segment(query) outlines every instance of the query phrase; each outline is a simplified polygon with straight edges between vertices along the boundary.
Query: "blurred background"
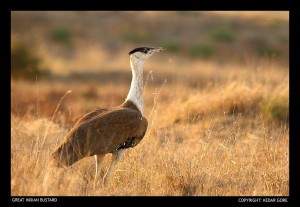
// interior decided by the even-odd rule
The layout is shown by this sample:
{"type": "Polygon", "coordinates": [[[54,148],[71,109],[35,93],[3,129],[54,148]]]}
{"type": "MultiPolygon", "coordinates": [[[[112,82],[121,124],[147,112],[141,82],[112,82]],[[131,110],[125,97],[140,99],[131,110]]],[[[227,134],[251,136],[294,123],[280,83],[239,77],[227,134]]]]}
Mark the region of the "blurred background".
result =
{"type": "Polygon", "coordinates": [[[126,97],[130,86],[131,76],[128,52],[135,48],[143,46],[168,48],[166,50],[153,56],[144,66],[144,83],[145,105],[144,114],[148,119],[149,127],[145,138],[141,144],[126,154],[121,169],[128,168],[127,173],[118,172],[115,186],[108,191],[93,191],[89,186],[94,174],[94,162],[80,162],[69,172],[76,181],[63,178],[61,182],[66,188],[53,185],[43,194],[50,195],[221,195],[288,195],[289,83],[289,13],[284,11],[100,11],[12,11],[11,16],[11,104],[12,126],[12,195],[41,195],[40,177],[52,152],[80,116],[98,107],[110,107],[120,105],[126,97]],[[130,179],[140,173],[135,182],[130,179]],[[117,188],[118,183],[125,188],[117,188]],[[152,156],[154,152],[161,156],[152,156]]]}
{"type": "MultiPolygon", "coordinates": [[[[15,77],[33,74],[31,78],[35,79],[35,72],[45,75],[97,71],[108,69],[115,69],[128,68],[128,64],[124,64],[121,60],[128,60],[128,52],[135,47],[144,46],[162,46],[168,48],[163,58],[156,57],[157,61],[176,70],[183,63],[191,63],[195,61],[216,62],[221,65],[234,63],[243,65],[258,62],[263,58],[268,58],[286,66],[288,62],[289,52],[288,46],[289,38],[288,12],[252,12],[248,11],[234,12],[212,12],[180,11],[176,12],[172,11],[157,12],[145,11],[123,12],[119,11],[111,12],[107,11],[97,12],[80,11],[74,12],[51,12],[47,11],[37,12],[12,12],[11,34],[12,40],[12,76],[15,77]]],[[[187,67],[178,69],[186,70],[190,68],[187,67]]]]}
{"type": "MultiPolygon", "coordinates": [[[[257,12],[246,11],[234,12],[166,11],[162,12],[152,11],[102,11],[98,12],[82,11],[55,12],[47,11],[35,12],[25,11],[12,12],[11,19],[11,76],[13,80],[44,81],[67,84],[73,81],[78,81],[83,85],[91,85],[85,93],[91,99],[96,91],[92,84],[110,84],[123,86],[126,94],[131,78],[128,53],[134,48],[142,46],[159,46],[168,48],[165,52],[158,55],[145,65],[145,76],[151,75],[151,84],[159,86],[165,81],[182,81],[186,84],[194,87],[207,85],[211,81],[215,82],[225,78],[221,73],[229,74],[224,68],[232,68],[231,72],[245,70],[256,70],[262,67],[265,63],[288,68],[289,60],[289,35],[288,12],[275,11],[257,12]]],[[[26,113],[30,107],[23,103],[25,99],[17,106],[12,103],[12,112],[26,113]],[[24,110],[21,106],[27,106],[24,110]]],[[[122,94],[121,100],[127,95],[122,94]]],[[[110,101],[109,105],[115,104],[110,101]]],[[[51,95],[55,95],[54,91],[51,95]]]]}

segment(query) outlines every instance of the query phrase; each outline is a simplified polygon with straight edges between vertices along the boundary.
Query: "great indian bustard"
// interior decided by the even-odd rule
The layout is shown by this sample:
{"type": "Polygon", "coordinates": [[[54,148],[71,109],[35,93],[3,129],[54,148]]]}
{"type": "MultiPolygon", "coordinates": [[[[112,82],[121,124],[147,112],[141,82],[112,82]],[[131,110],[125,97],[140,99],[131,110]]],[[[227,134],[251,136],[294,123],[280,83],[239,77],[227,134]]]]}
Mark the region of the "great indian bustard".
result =
{"type": "Polygon", "coordinates": [[[95,156],[96,164],[95,182],[97,182],[105,155],[112,152],[112,161],[106,173],[103,177],[104,184],[110,180],[114,167],[121,158],[126,148],[134,147],[142,140],[146,132],[148,124],[147,120],[143,115],[143,66],[146,60],[150,58],[155,53],[162,51],[164,48],[139,47],[129,52],[130,58],[130,62],[132,73],[132,79],[130,89],[124,103],[116,107],[101,109],[97,109],[81,117],[72,129],[65,137],[60,145],[52,155],[52,161],[50,162],[50,166],[55,167],[65,167],[70,166],[79,160],[86,157],[95,156]]]}

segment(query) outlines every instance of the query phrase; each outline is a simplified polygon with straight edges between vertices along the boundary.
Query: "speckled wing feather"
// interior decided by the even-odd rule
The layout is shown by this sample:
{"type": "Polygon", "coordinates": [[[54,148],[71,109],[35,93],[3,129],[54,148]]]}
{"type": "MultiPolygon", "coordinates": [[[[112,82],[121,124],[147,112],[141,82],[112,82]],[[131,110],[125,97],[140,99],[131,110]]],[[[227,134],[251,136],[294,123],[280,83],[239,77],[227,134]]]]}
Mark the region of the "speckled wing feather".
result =
{"type": "Polygon", "coordinates": [[[132,107],[127,107],[124,104],[118,107],[107,109],[99,109],[83,116],[75,125],[73,129],[68,133],[58,148],[53,154],[52,165],[59,167],[71,165],[82,158],[94,155],[104,154],[112,152],[122,148],[133,147],[139,143],[146,133],[148,122],[142,115],[140,112],[132,107]]]}

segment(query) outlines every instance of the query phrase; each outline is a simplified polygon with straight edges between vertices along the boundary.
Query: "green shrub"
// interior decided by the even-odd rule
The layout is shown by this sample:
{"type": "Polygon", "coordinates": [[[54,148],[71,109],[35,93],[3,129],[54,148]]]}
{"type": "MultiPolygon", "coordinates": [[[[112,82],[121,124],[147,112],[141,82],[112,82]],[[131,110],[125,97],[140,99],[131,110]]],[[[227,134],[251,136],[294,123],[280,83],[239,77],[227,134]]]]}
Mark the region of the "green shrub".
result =
{"type": "Polygon", "coordinates": [[[180,44],[176,41],[175,41],[169,40],[171,41],[167,41],[161,44],[162,46],[162,47],[166,48],[168,52],[177,52],[180,48],[180,44]]]}
{"type": "Polygon", "coordinates": [[[231,27],[227,26],[220,26],[210,31],[210,36],[215,40],[221,42],[228,42],[232,41],[235,37],[235,35],[234,31],[231,27]]]}
{"type": "Polygon", "coordinates": [[[289,117],[289,101],[288,97],[281,97],[283,96],[279,97],[271,97],[270,99],[266,100],[261,103],[261,108],[265,115],[267,119],[282,121],[287,121],[288,123],[289,117]]]}
{"type": "Polygon", "coordinates": [[[14,42],[12,43],[11,52],[11,76],[15,78],[23,77],[24,78],[31,78],[36,76],[34,75],[43,75],[48,74],[48,71],[42,69],[41,66],[42,61],[41,57],[39,57],[33,47],[28,45],[23,42],[14,42]]]}
{"type": "Polygon", "coordinates": [[[70,46],[71,44],[71,36],[72,38],[71,32],[67,29],[63,27],[58,27],[54,28],[50,34],[51,39],[55,42],[59,43],[66,46],[70,46]]]}
{"type": "Polygon", "coordinates": [[[214,51],[214,49],[213,45],[205,43],[195,44],[190,50],[190,53],[191,57],[196,58],[208,59],[209,58],[213,55],[214,51]]]}
{"type": "Polygon", "coordinates": [[[266,46],[263,46],[259,48],[259,52],[261,56],[262,55],[268,57],[273,57],[277,55],[277,54],[276,50],[270,47],[266,46]]]}

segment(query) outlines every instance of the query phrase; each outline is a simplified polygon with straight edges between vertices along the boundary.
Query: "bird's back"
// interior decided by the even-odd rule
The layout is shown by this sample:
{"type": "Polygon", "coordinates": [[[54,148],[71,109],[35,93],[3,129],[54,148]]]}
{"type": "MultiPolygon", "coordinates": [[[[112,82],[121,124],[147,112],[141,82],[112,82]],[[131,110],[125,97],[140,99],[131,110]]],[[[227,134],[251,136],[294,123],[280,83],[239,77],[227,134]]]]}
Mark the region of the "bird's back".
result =
{"type": "Polygon", "coordinates": [[[148,123],[146,119],[131,101],[127,101],[118,107],[103,109],[98,109],[83,116],[79,120],[66,136],[60,145],[52,155],[51,165],[59,167],[65,166],[69,166],[81,159],[89,156],[110,153],[122,148],[134,147],[139,143],[144,136],[147,129],[148,123]]]}

